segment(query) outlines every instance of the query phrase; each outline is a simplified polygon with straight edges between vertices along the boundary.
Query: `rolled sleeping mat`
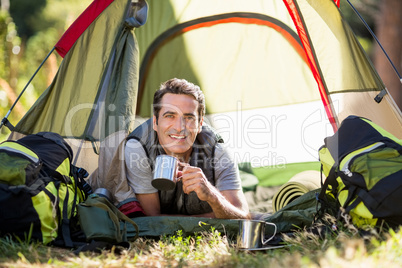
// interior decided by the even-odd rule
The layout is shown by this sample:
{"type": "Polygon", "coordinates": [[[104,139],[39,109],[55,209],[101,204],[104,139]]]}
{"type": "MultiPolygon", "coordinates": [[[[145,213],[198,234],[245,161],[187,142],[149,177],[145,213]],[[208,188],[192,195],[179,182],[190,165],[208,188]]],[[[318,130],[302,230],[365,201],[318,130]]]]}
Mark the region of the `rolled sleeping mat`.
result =
{"type": "Polygon", "coordinates": [[[275,212],[281,209],[294,200],[304,194],[308,192],[316,189],[321,188],[321,179],[320,172],[315,170],[308,170],[299,173],[293,176],[288,182],[283,185],[274,196],[272,202],[273,211],[275,212]]]}

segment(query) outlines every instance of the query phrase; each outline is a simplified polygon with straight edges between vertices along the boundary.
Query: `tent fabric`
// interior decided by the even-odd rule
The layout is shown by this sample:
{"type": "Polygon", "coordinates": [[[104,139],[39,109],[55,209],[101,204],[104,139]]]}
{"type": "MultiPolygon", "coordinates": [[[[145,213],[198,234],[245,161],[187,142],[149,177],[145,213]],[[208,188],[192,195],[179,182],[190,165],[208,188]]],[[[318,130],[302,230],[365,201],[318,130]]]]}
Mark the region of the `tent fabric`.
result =
{"type": "MultiPolygon", "coordinates": [[[[307,56],[311,71],[317,83],[321,98],[326,112],[329,120],[333,128],[334,132],[337,130],[338,121],[335,115],[331,106],[330,100],[328,97],[328,92],[325,85],[324,86],[324,81],[315,58],[314,53],[311,42],[309,38],[309,33],[308,33],[302,17],[299,11],[297,1],[284,1],[291,17],[296,25],[297,29],[299,35],[307,56]]],[[[327,2],[328,4],[332,3],[327,2]]]]}
{"type": "MultiPolygon", "coordinates": [[[[24,135],[44,131],[53,131],[65,137],[72,147],[75,155],[74,164],[84,168],[91,173],[99,166],[107,170],[108,164],[104,162],[98,163],[98,154],[106,154],[100,158],[110,160],[117,147],[127,134],[133,130],[137,96],[139,65],[138,46],[134,33],[135,27],[139,27],[145,23],[147,12],[146,2],[134,3],[128,0],[115,0],[106,5],[106,1],[95,0],[83,15],[91,11],[91,7],[104,8],[103,12],[100,13],[79,37],[64,58],[52,83],[16,126],[15,131],[9,136],[13,140],[24,135]]],[[[75,30],[85,28],[89,19],[84,16],[80,17],[64,35],[58,44],[62,46],[70,41],[69,32],[74,36],[75,30]]]]}
{"type": "Polygon", "coordinates": [[[124,138],[119,145],[115,153],[103,154],[100,155],[99,163],[109,162],[110,164],[106,166],[100,165],[90,176],[87,181],[94,189],[101,188],[106,188],[110,192],[113,197],[113,201],[115,205],[119,207],[124,204],[133,201],[137,201],[135,194],[133,189],[129,186],[126,174],[125,157],[124,151],[126,142],[124,138]]]}
{"type": "MultiPolygon", "coordinates": [[[[235,155],[234,159],[240,163],[247,162],[254,168],[273,167],[285,178],[284,166],[296,163],[313,163],[318,160],[318,149],[325,137],[333,134],[340,122],[351,114],[368,118],[399,138],[402,138],[402,114],[388,94],[378,105],[373,98],[386,88],[339,10],[340,0],[246,0],[153,0],[148,5],[145,1],[117,0],[95,0],[56,45],[56,50],[65,57],[52,83],[17,125],[10,139],[41,131],[51,131],[61,134],[72,146],[75,155],[74,164],[88,170],[95,186],[126,190],[127,196],[116,196],[119,201],[134,196],[126,181],[115,185],[108,178],[111,171],[124,178],[123,152],[124,138],[143,120],[151,116],[153,94],[162,82],[174,77],[184,78],[200,86],[206,97],[206,122],[215,127],[235,155]]],[[[135,217],[141,236],[159,236],[163,234],[172,234],[179,229],[184,229],[186,233],[205,230],[206,226],[214,226],[219,230],[234,234],[238,231],[238,221],[232,220],[175,217],[135,217]]],[[[257,218],[276,223],[280,233],[309,225],[316,210],[315,191],[300,196],[275,213],[253,214],[257,218]]],[[[254,169],[254,175],[262,185],[259,169],[254,169]]]]}
{"type": "MultiPolygon", "coordinates": [[[[228,1],[214,8],[203,9],[198,1],[172,1],[150,3],[149,23],[138,31],[140,50],[143,51],[141,58],[140,98],[141,102],[139,115],[149,116],[152,94],[158,87],[158,83],[172,77],[171,73],[199,83],[207,95],[207,112],[212,113],[233,110],[235,102],[213,104],[217,88],[223,89],[230,88],[231,96],[247,103],[252,103],[252,108],[259,107],[275,106],[317,99],[318,95],[305,94],[317,91],[317,84],[310,84],[306,93],[301,87],[307,82],[297,83],[300,79],[307,79],[293,74],[291,69],[295,64],[293,52],[297,49],[281,33],[285,32],[292,36],[298,34],[298,42],[302,44],[308,59],[308,64],[303,60],[298,64],[296,73],[301,74],[303,70],[300,65],[306,64],[311,77],[316,81],[325,106],[331,105],[328,93],[343,91],[381,91],[384,86],[333,1],[290,1],[263,3],[259,1],[249,1],[244,7],[235,1],[228,1]],[[241,10],[244,17],[256,18],[267,23],[251,23],[236,16],[241,10]],[[275,95],[290,93],[294,98],[280,98],[275,95]],[[213,62],[217,67],[219,59],[219,68],[216,75],[211,75],[214,71],[213,62]],[[294,80],[293,87],[279,79],[294,80]],[[222,72],[231,79],[220,82],[222,72]],[[237,68],[243,72],[241,76],[235,77],[237,68]],[[263,71],[267,79],[261,79],[259,69],[263,71]],[[247,99],[238,97],[248,90],[247,99]],[[265,98],[261,100],[260,96],[275,96],[275,98],[265,98]],[[224,22],[216,22],[221,17],[227,18],[224,22]],[[273,76],[278,72],[285,73],[279,77],[273,76]],[[182,55],[171,54],[179,51],[182,55]],[[260,49],[259,44],[263,45],[265,49],[260,49]],[[277,20],[280,24],[271,23],[277,20]],[[253,53],[256,49],[259,53],[253,53]]],[[[203,1],[205,6],[210,6],[208,1],[203,1]]],[[[243,104],[243,109],[251,108],[243,104]]]]}
{"type": "MultiPolygon", "coordinates": [[[[244,3],[237,1],[224,1],[217,5],[211,1],[165,1],[150,3],[148,22],[136,32],[141,53],[140,85],[137,117],[150,117],[153,94],[160,82],[175,77],[184,78],[199,85],[205,94],[207,118],[208,122],[225,135],[224,140],[233,151],[238,162],[250,162],[258,158],[265,161],[254,165],[259,166],[268,166],[280,164],[284,161],[300,162],[317,160],[316,153],[305,152],[300,145],[300,141],[288,135],[277,135],[277,126],[283,131],[293,126],[296,131],[302,130],[302,126],[293,125],[302,123],[306,119],[294,117],[303,114],[292,107],[316,100],[317,105],[304,110],[306,116],[323,107],[319,102],[320,98],[314,79],[305,58],[300,56],[301,40],[291,42],[284,36],[297,36],[297,31],[283,3],[275,1],[251,1],[244,3]],[[215,23],[206,27],[195,27],[196,23],[205,23],[205,18],[215,23]],[[173,31],[181,26],[184,30],[186,25],[192,25],[191,31],[173,31]],[[287,140],[275,145],[278,136],[287,140]],[[249,23],[246,19],[253,19],[253,23],[249,23]],[[156,50],[154,43],[160,44],[156,50]],[[272,155],[267,155],[267,151],[272,151],[272,155]],[[219,21],[224,17],[225,21],[219,21]]],[[[323,135],[313,141],[321,143],[323,135]]]]}
{"type": "Polygon", "coordinates": [[[65,57],[53,82],[16,126],[17,131],[26,134],[41,131],[54,131],[65,137],[85,138],[99,140],[101,136],[105,137],[116,130],[115,126],[118,122],[108,122],[112,118],[120,119],[120,123],[129,129],[126,122],[131,122],[136,103],[136,95],[137,81],[135,76],[138,63],[138,52],[133,31],[123,23],[131,1],[115,0],[105,10],[87,29],[85,33],[78,39],[73,48],[65,57]],[[93,117],[102,107],[105,114],[99,114],[98,117],[101,122],[93,126],[92,134],[86,132],[92,122],[93,117]],[[103,131],[95,129],[100,127],[112,129],[103,131]],[[103,102],[97,102],[100,97],[103,102]]]}
{"type": "Polygon", "coordinates": [[[147,118],[151,115],[153,94],[161,82],[174,77],[184,78],[199,85],[206,96],[207,122],[223,133],[224,139],[232,150],[239,162],[251,162],[257,158],[266,160],[252,164],[256,166],[269,166],[318,160],[317,152],[325,137],[333,134],[338,124],[351,113],[371,119],[398,137],[402,134],[402,114],[389,96],[380,103],[374,101],[375,96],[385,87],[359,43],[339,10],[339,1],[297,0],[273,1],[220,1],[219,5],[214,2],[197,0],[187,1],[170,0],[150,2],[148,22],[136,32],[140,50],[140,80],[137,110],[137,117],[147,118]]]}
{"type": "Polygon", "coordinates": [[[58,52],[60,56],[64,58],[65,54],[69,51],[79,37],[88,27],[104,10],[113,0],[109,0],[107,1],[94,1],[75,21],[64,34],[60,40],[59,40],[55,46],[56,51],[58,52]]]}
{"type": "Polygon", "coordinates": [[[143,117],[149,117],[153,94],[161,82],[173,77],[181,77],[200,85],[206,97],[208,113],[236,111],[238,102],[241,101],[243,110],[303,102],[319,98],[314,79],[304,58],[299,56],[300,40],[289,42],[288,37],[298,35],[284,4],[277,1],[250,1],[244,4],[239,1],[223,1],[218,5],[210,1],[163,1],[150,3],[149,22],[137,31],[141,56],[141,77],[139,95],[141,99],[138,114],[143,117]],[[191,24],[191,30],[173,31],[175,29],[187,24],[191,24]],[[214,24],[210,23],[207,28],[201,18],[206,18],[210,21],[214,20],[214,24]],[[154,46],[155,42],[160,43],[157,50],[154,46]],[[252,24],[245,18],[254,19],[252,24]],[[298,90],[290,92],[291,88],[298,88],[298,90]],[[227,20],[217,20],[223,17],[227,20]],[[224,98],[226,103],[220,102],[224,98]],[[272,87],[272,91],[266,90],[272,87]],[[199,8],[204,6],[209,8],[199,8]]]}
{"type": "MultiPolygon", "coordinates": [[[[318,149],[325,137],[333,134],[338,124],[350,114],[368,118],[399,138],[402,136],[402,114],[388,94],[378,105],[373,98],[386,88],[339,10],[339,1],[327,0],[253,0],[249,1],[231,0],[163,0],[146,2],[126,0],[95,0],[89,9],[99,4],[101,12],[86,11],[89,15],[80,17],[56,46],[67,53],[52,83],[17,125],[10,138],[42,131],[51,131],[61,134],[72,146],[75,155],[74,164],[88,170],[101,183],[107,181],[113,156],[120,157],[122,140],[142,121],[151,116],[153,95],[160,83],[173,77],[184,78],[200,86],[206,97],[206,122],[213,126],[223,137],[238,163],[249,162],[253,168],[268,166],[278,168],[294,163],[318,161],[318,149]]],[[[303,223],[311,211],[306,210],[297,222],[303,223]]],[[[277,211],[278,219],[288,212],[277,211]]],[[[127,183],[116,187],[128,187],[127,183]]]]}
{"type": "Polygon", "coordinates": [[[326,85],[328,94],[332,101],[331,102],[337,115],[339,123],[350,114],[359,115],[367,118],[379,124],[389,131],[402,138],[402,122],[401,112],[389,95],[380,103],[374,101],[375,96],[386,87],[385,86],[351,29],[340,12],[337,12],[337,7],[329,1],[297,1],[300,12],[303,16],[303,20],[309,32],[309,38],[314,48],[314,53],[326,85]],[[321,27],[312,27],[317,25],[318,23],[321,27]],[[321,41],[326,39],[326,43],[321,41]]]}
{"type": "Polygon", "coordinates": [[[115,152],[123,136],[134,128],[138,121],[151,116],[153,94],[162,82],[174,77],[184,78],[201,86],[206,96],[207,122],[222,133],[237,162],[251,162],[254,167],[279,166],[284,164],[319,160],[317,152],[325,137],[334,134],[334,121],[338,123],[351,114],[366,117],[398,137],[402,135],[402,116],[391,97],[387,95],[379,105],[373,99],[384,86],[339,10],[339,1],[326,0],[240,1],[187,0],[151,1],[147,9],[140,9],[144,1],[135,2],[119,0],[105,1],[96,0],[71,27],[56,46],[68,48],[73,40],[77,38],[65,57],[53,82],[16,127],[15,137],[41,131],[54,131],[73,142],[77,157],[75,161],[92,171],[98,166],[98,151],[113,148],[108,154],[115,152]],[[133,32],[125,27],[126,17],[138,18],[140,27],[133,32]],[[328,117],[332,126],[328,128],[328,117]],[[81,32],[91,20],[86,30],[81,32]]]}
{"type": "Polygon", "coordinates": [[[265,187],[276,186],[280,186],[288,182],[291,178],[300,173],[306,171],[320,171],[321,165],[317,160],[312,162],[306,162],[292,163],[281,166],[275,167],[267,167],[253,168],[253,173],[259,180],[258,185],[265,187]]]}
{"type": "Polygon", "coordinates": [[[316,195],[320,189],[317,190],[309,191],[291,202],[284,207],[278,211],[264,218],[264,220],[272,222],[276,224],[279,232],[288,232],[302,229],[306,227],[310,227],[313,223],[318,208],[317,205],[316,195]]]}
{"type": "Polygon", "coordinates": [[[382,127],[395,136],[401,139],[402,137],[402,118],[400,110],[390,95],[386,95],[379,104],[372,100],[377,96],[378,92],[374,91],[368,91],[366,92],[353,92],[335,93],[331,94],[332,99],[339,118],[343,119],[350,115],[359,115],[369,119],[382,127]]]}

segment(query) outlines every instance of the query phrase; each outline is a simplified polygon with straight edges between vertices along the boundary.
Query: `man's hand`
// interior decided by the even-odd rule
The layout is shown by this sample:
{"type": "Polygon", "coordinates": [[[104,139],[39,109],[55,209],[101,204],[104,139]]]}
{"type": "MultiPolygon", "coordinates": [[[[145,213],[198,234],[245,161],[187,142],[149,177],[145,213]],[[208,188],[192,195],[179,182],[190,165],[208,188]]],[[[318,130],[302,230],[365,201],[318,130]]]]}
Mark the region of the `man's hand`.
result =
{"type": "Polygon", "coordinates": [[[203,172],[200,168],[187,165],[183,166],[182,170],[178,172],[178,177],[182,180],[184,193],[189,194],[194,191],[197,195],[200,200],[204,201],[208,201],[216,195],[218,191],[212,184],[208,181],[203,172]]]}
{"type": "Polygon", "coordinates": [[[184,193],[188,194],[194,191],[200,200],[208,202],[212,209],[215,217],[220,218],[230,218],[234,219],[239,218],[247,218],[249,217],[247,201],[245,199],[243,192],[240,190],[228,190],[220,192],[209,182],[200,168],[187,165],[179,164],[178,178],[182,181],[184,193]]]}

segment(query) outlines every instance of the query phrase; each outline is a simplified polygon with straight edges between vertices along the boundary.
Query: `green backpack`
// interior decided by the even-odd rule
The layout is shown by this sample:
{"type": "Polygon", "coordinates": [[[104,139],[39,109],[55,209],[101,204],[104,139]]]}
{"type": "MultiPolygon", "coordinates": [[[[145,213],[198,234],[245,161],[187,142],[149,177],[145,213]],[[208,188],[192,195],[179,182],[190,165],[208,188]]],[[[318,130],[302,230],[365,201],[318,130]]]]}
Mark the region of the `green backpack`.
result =
{"type": "Polygon", "coordinates": [[[400,206],[402,202],[402,141],[367,119],[355,116],[349,116],[344,120],[336,133],[332,136],[325,139],[324,144],[319,150],[319,157],[322,168],[322,173],[326,178],[318,198],[321,205],[320,214],[329,208],[329,201],[335,199],[338,204],[336,213],[339,217],[342,212],[350,215],[354,225],[358,227],[380,225],[385,222],[389,227],[402,225],[402,210],[400,206]]]}
{"type": "Polygon", "coordinates": [[[84,178],[88,175],[85,170],[78,168],[71,164],[74,155],[71,148],[60,135],[50,132],[42,132],[27,136],[16,141],[5,141],[0,144],[0,236],[11,235],[16,236],[23,240],[28,239],[36,240],[47,244],[51,242],[62,241],[65,247],[73,247],[72,235],[75,231],[79,232],[79,227],[77,213],[77,205],[85,200],[91,189],[85,182],[84,178]]]}

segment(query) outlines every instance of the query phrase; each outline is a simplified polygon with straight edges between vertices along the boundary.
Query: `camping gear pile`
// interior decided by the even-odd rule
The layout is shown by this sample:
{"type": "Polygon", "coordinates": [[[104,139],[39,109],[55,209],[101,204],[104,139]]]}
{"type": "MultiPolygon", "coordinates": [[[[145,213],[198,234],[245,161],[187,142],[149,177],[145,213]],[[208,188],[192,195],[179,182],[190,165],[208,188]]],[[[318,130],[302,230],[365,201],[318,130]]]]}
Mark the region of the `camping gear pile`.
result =
{"type": "Polygon", "coordinates": [[[73,154],[70,147],[59,134],[51,132],[40,132],[40,133],[28,135],[16,141],[5,141],[0,144],[0,169],[1,173],[0,184],[0,236],[11,235],[21,240],[32,240],[63,247],[74,248],[80,247],[84,250],[96,250],[100,242],[103,247],[127,242],[126,222],[131,223],[136,231],[131,240],[137,239],[138,233],[138,226],[120,211],[104,197],[92,193],[91,187],[86,183],[85,178],[89,175],[86,171],[71,164],[73,154]]]}
{"type": "Polygon", "coordinates": [[[397,204],[401,203],[402,193],[402,141],[369,120],[351,115],[343,121],[338,131],[332,136],[325,139],[325,143],[319,151],[323,172],[326,178],[318,198],[322,205],[321,212],[328,209],[326,194],[338,201],[338,205],[342,208],[332,212],[340,218],[342,213],[350,216],[354,225],[358,227],[387,225],[393,227],[397,227],[402,224],[402,210],[397,204]]]}
{"type": "Polygon", "coordinates": [[[41,132],[36,134],[28,135],[17,141],[6,141],[0,144],[1,173],[0,182],[0,205],[1,209],[0,220],[0,230],[2,235],[11,233],[23,239],[27,237],[47,244],[57,239],[64,245],[69,247],[73,246],[72,236],[74,231],[79,232],[77,210],[77,205],[85,200],[89,189],[84,179],[86,171],[71,164],[73,157],[72,150],[59,134],[48,132],[41,132]]]}
{"type": "MultiPolygon", "coordinates": [[[[160,83],[174,77],[186,79],[200,86],[206,97],[206,122],[217,130],[233,152],[235,161],[240,165],[252,166],[252,172],[247,177],[254,180],[255,186],[268,185],[274,180],[279,186],[298,173],[308,170],[319,170],[318,152],[325,137],[335,134],[343,120],[351,115],[366,118],[397,138],[402,139],[402,115],[354,34],[340,12],[338,0],[255,0],[251,1],[229,0],[217,2],[212,0],[173,0],[165,1],[95,0],[71,26],[54,47],[63,60],[52,83],[14,128],[5,116],[2,123],[13,130],[8,140],[18,140],[22,137],[44,131],[58,133],[72,147],[74,158],[69,162],[87,170],[90,176],[87,180],[94,189],[105,186],[101,183],[111,168],[111,160],[129,133],[151,115],[152,96],[160,83]]],[[[309,226],[316,212],[318,190],[312,190],[287,203],[273,214],[263,214],[260,218],[276,223],[279,232],[291,231],[294,226],[309,226]]],[[[203,229],[199,224],[200,219],[173,217],[142,217],[134,219],[140,236],[157,236],[181,229],[191,233],[203,229]]],[[[238,225],[236,220],[202,219],[207,224],[237,233],[238,225]]],[[[128,224],[127,237],[135,237],[137,233],[134,225],[128,224]]],[[[340,146],[356,138],[354,134],[340,141],[340,146]]],[[[328,177],[330,164],[325,164],[324,173],[328,177]]],[[[340,186],[330,188],[342,192],[342,184],[337,180],[340,186]]],[[[320,160],[326,158],[324,151],[320,151],[320,160]]],[[[124,198],[116,196],[115,205],[124,198]]],[[[245,183],[250,190],[254,183],[245,183]]],[[[332,155],[334,161],[342,161],[332,155]]]]}

